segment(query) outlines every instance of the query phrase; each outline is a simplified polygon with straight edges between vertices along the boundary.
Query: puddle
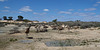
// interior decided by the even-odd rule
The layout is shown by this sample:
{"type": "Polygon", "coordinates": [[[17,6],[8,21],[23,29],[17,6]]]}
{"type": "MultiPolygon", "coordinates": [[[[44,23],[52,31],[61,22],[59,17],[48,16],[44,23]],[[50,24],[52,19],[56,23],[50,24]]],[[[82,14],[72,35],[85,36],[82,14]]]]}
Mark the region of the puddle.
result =
{"type": "Polygon", "coordinates": [[[5,35],[7,33],[5,31],[1,31],[0,29],[0,35],[5,35]]]}
{"type": "Polygon", "coordinates": [[[17,42],[24,43],[32,43],[34,41],[32,40],[21,40],[17,42]]]}
{"type": "Polygon", "coordinates": [[[4,31],[0,31],[0,33],[4,33],[4,31]]]}
{"type": "Polygon", "coordinates": [[[77,39],[65,39],[67,40],[62,40],[50,41],[45,43],[48,47],[52,47],[51,46],[55,47],[68,46],[76,46],[87,45],[89,43],[82,41],[81,41],[77,39]]]}

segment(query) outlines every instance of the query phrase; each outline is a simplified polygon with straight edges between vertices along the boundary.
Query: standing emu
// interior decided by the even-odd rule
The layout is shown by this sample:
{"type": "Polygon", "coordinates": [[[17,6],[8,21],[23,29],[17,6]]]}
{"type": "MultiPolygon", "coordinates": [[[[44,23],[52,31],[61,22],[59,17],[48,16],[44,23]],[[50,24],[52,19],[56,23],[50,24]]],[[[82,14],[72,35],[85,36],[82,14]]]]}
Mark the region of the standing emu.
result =
{"type": "Polygon", "coordinates": [[[60,26],[57,27],[59,33],[61,33],[61,30],[64,30],[64,27],[60,26]]]}
{"type": "Polygon", "coordinates": [[[36,25],[35,27],[37,34],[40,30],[41,25],[40,27],[40,25],[36,25]]]}
{"type": "Polygon", "coordinates": [[[26,36],[28,36],[30,29],[31,25],[26,29],[25,34],[26,32],[26,36]]]}
{"type": "Polygon", "coordinates": [[[47,32],[48,30],[47,29],[48,27],[44,25],[37,25],[35,26],[37,34],[39,32],[47,32]]]}

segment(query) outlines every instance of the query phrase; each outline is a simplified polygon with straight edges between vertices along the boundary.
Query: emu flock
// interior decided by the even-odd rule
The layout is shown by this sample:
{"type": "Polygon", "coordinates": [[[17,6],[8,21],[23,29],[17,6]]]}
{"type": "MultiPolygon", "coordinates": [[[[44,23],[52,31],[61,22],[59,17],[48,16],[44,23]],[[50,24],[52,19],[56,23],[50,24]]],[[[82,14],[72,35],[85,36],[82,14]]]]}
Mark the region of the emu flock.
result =
{"type": "Polygon", "coordinates": [[[79,29],[81,27],[77,26],[71,27],[67,25],[46,25],[42,24],[32,25],[30,24],[28,28],[27,27],[25,32],[27,37],[30,31],[30,27],[32,26],[36,29],[35,30],[36,33],[41,32],[48,32],[48,29],[46,28],[50,28],[49,27],[53,29],[51,30],[58,30],[59,34],[60,33],[62,29],[63,31],[66,27],[68,30],[75,29],[79,29]]]}
{"type": "Polygon", "coordinates": [[[11,34],[20,33],[22,29],[23,32],[24,30],[27,37],[30,32],[30,30],[33,31],[37,32],[35,33],[44,32],[48,32],[48,30],[57,30],[59,34],[60,33],[61,33],[62,30],[68,30],[69,31],[73,29],[80,29],[80,26],[72,26],[72,27],[68,25],[60,24],[61,25],[51,24],[52,25],[46,24],[5,24],[4,27],[10,27],[8,26],[12,27],[13,26],[18,28],[16,30],[14,27],[13,31],[11,31],[9,30],[10,33],[8,34],[11,34]]]}

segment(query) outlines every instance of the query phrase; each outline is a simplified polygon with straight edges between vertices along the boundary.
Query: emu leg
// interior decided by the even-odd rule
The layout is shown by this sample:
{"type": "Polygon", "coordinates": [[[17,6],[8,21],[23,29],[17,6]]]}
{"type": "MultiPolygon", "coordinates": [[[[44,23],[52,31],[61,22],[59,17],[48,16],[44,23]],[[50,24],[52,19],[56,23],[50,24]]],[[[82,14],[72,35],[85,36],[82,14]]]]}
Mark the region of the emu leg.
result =
{"type": "Polygon", "coordinates": [[[26,36],[28,36],[28,33],[26,33],[26,36]]]}

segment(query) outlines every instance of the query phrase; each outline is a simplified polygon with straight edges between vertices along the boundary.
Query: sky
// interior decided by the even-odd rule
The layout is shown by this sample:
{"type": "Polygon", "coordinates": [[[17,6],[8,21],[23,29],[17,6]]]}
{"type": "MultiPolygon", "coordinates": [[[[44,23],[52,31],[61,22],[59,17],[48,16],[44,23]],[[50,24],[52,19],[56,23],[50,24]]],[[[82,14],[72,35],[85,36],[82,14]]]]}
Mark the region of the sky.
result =
{"type": "Polygon", "coordinates": [[[17,19],[17,15],[18,16],[20,15],[24,17],[24,19],[34,20],[43,21],[48,21],[46,22],[51,21],[55,19],[57,19],[59,21],[73,21],[77,20],[86,21],[99,21],[100,23],[100,0],[0,0],[0,18],[3,18],[3,16],[7,16],[8,17],[12,16],[15,21],[17,19]]]}

